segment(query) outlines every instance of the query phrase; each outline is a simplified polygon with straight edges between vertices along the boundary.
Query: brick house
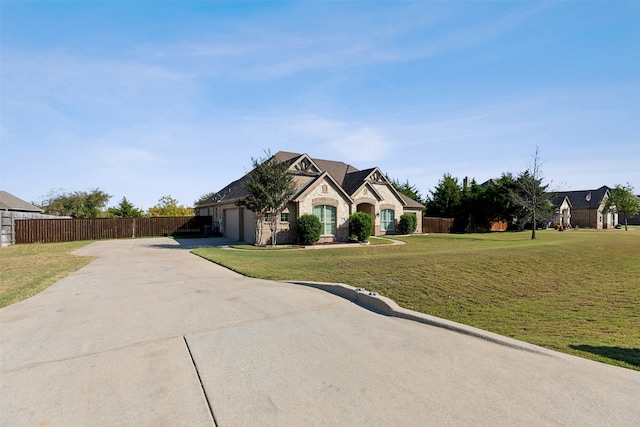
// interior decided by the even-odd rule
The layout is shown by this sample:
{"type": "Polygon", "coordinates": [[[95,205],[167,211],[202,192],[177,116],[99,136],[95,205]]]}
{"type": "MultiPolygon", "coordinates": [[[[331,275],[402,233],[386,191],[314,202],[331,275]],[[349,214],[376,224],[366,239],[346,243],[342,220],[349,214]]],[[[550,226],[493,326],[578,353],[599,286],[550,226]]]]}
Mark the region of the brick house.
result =
{"type": "Polygon", "coordinates": [[[590,190],[559,192],[556,193],[556,198],[567,197],[570,203],[570,221],[571,226],[576,227],[603,229],[614,228],[618,223],[618,215],[613,213],[604,213],[603,210],[610,193],[610,189],[605,185],[595,190],[590,190]]]}
{"type": "MultiPolygon", "coordinates": [[[[398,192],[380,170],[376,167],[364,170],[359,170],[343,162],[316,159],[304,154],[285,152],[278,152],[273,157],[276,162],[285,164],[294,177],[296,191],[279,218],[268,217],[265,221],[277,221],[278,243],[296,243],[296,217],[305,214],[314,214],[320,218],[323,225],[322,242],[344,242],[349,240],[348,216],[359,211],[365,212],[373,218],[374,226],[373,234],[377,236],[395,233],[400,216],[405,213],[411,213],[417,216],[418,228],[416,232],[420,233],[423,205],[398,192]]],[[[250,243],[267,244],[270,239],[270,233],[263,233],[263,242],[254,242],[256,225],[254,214],[245,207],[238,206],[237,202],[245,198],[248,194],[243,185],[249,174],[229,184],[212,197],[197,206],[200,213],[212,216],[214,229],[229,238],[250,243]]],[[[264,230],[268,229],[269,224],[264,224],[264,230]]]]}

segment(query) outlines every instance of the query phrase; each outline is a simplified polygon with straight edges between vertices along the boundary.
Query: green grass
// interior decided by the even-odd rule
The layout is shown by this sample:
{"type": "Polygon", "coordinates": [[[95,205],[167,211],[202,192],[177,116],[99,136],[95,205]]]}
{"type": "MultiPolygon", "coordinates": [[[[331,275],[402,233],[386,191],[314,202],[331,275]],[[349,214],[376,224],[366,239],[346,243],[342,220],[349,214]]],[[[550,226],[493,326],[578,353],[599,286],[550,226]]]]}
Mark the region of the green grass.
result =
{"type": "Polygon", "coordinates": [[[438,234],[402,237],[408,244],[403,246],[357,247],[346,249],[301,250],[284,253],[277,251],[231,251],[213,248],[194,250],[197,254],[248,276],[276,280],[300,280],[340,282],[378,292],[393,299],[403,307],[474,326],[552,349],[640,371],[640,230],[628,231],[573,230],[564,232],[548,231],[539,232],[537,240],[531,241],[529,232],[458,235],[438,234]]]}
{"type": "Polygon", "coordinates": [[[77,270],[92,261],[94,258],[71,255],[71,252],[92,242],[84,241],[80,242],[17,245],[0,248],[0,308],[28,298],[40,292],[72,272],[77,270]]]}

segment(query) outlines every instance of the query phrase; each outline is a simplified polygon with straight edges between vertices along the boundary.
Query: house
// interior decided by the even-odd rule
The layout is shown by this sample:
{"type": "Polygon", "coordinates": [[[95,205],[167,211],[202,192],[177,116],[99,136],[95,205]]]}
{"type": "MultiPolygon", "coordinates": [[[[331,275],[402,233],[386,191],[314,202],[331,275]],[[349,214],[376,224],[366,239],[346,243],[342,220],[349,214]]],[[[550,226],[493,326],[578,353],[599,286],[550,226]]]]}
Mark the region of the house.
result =
{"type": "Polygon", "coordinates": [[[14,244],[14,227],[15,219],[41,217],[42,209],[15,196],[5,191],[0,191],[0,246],[6,246],[14,244]]]}
{"type": "Polygon", "coordinates": [[[605,229],[614,228],[618,223],[618,215],[613,213],[604,213],[603,210],[610,193],[610,188],[603,186],[596,190],[590,190],[559,192],[556,193],[556,198],[561,197],[567,197],[570,203],[570,224],[574,227],[605,229]]]}
{"type": "Polygon", "coordinates": [[[42,209],[15,196],[5,191],[0,191],[0,211],[11,212],[41,213],[44,211],[42,209]]]}
{"type": "Polygon", "coordinates": [[[571,228],[571,213],[572,205],[570,199],[567,195],[555,195],[552,200],[552,204],[556,210],[556,214],[553,219],[555,228],[564,229],[571,228]]]}
{"type": "MultiPolygon", "coordinates": [[[[315,159],[306,154],[279,152],[273,156],[274,161],[287,166],[289,171],[293,174],[296,190],[279,218],[266,217],[264,221],[277,221],[277,243],[296,243],[296,218],[304,214],[314,214],[320,217],[323,227],[321,242],[341,242],[350,240],[348,218],[352,214],[359,211],[365,212],[373,218],[374,226],[373,234],[377,236],[395,233],[401,214],[410,213],[417,215],[418,228],[417,232],[421,232],[421,214],[424,206],[400,193],[392,185],[379,168],[375,167],[361,171],[343,162],[315,159]]],[[[248,174],[229,184],[209,199],[197,206],[201,213],[212,215],[214,230],[232,239],[251,243],[266,244],[270,238],[269,233],[264,233],[262,242],[255,242],[255,231],[256,227],[254,214],[245,207],[238,206],[238,202],[249,195],[243,185],[248,178],[248,174]]]]}

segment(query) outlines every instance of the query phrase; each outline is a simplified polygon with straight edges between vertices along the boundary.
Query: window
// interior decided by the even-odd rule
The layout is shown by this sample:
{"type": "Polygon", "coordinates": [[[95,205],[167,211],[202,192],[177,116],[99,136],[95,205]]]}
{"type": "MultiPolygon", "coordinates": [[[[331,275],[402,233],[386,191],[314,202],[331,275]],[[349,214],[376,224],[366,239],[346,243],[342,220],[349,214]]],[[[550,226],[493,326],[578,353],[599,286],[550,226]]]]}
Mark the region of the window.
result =
{"type": "Polygon", "coordinates": [[[280,221],[283,222],[289,222],[289,213],[287,212],[282,212],[280,216],[280,221]]]}
{"type": "Polygon", "coordinates": [[[323,230],[322,235],[336,235],[336,208],[332,206],[324,205],[314,207],[313,214],[320,218],[320,221],[323,226],[323,230]]]}
{"type": "Polygon", "coordinates": [[[383,209],[381,212],[381,225],[380,223],[381,230],[386,231],[394,231],[394,211],[390,209],[383,209]]]}
{"type": "Polygon", "coordinates": [[[268,212],[270,213],[265,213],[264,220],[266,223],[270,223],[272,220],[272,213],[268,212]]]}

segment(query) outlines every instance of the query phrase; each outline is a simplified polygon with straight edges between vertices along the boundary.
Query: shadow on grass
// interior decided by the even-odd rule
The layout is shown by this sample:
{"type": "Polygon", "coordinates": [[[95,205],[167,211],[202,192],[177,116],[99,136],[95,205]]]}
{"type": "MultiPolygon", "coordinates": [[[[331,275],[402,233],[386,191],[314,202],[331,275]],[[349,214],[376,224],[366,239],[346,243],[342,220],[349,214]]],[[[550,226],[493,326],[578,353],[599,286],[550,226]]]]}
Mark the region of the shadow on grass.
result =
{"type": "Polygon", "coordinates": [[[570,345],[570,348],[577,350],[588,352],[611,359],[621,361],[640,368],[640,349],[603,346],[579,345],[570,345]]]}

